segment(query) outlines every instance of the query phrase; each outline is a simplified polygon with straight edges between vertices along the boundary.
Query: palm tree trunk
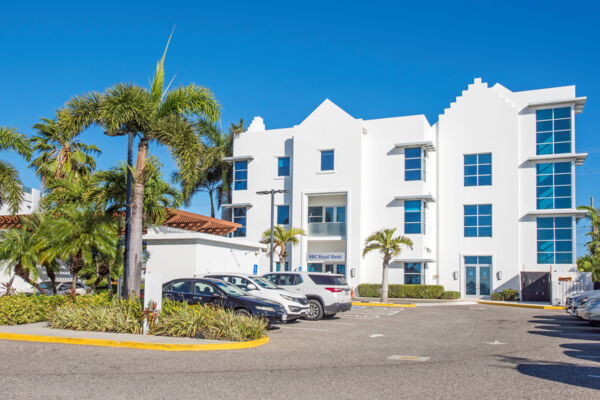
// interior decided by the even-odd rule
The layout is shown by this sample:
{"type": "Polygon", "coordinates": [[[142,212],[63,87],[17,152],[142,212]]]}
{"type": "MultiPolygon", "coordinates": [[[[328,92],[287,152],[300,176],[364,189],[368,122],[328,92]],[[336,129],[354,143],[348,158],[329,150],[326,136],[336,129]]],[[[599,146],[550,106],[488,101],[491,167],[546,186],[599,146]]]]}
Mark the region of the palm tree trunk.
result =
{"type": "MultiPolygon", "coordinates": [[[[227,177],[228,175],[228,170],[223,168],[222,173],[222,179],[221,202],[222,205],[231,203],[230,196],[231,191],[229,185],[227,177]]],[[[232,221],[232,211],[230,207],[222,207],[221,216],[222,219],[228,221],[232,221]]]]}
{"type": "Polygon", "coordinates": [[[211,216],[213,218],[215,218],[215,213],[214,198],[214,190],[209,190],[208,193],[210,198],[211,216]]]}
{"type": "Polygon", "coordinates": [[[143,199],[145,184],[143,180],[143,171],[145,167],[148,150],[148,142],[145,140],[140,140],[137,157],[136,166],[136,174],[133,189],[131,212],[131,236],[129,241],[128,256],[128,264],[129,266],[126,277],[128,290],[127,297],[134,292],[137,296],[140,292],[142,261],[143,231],[143,199]]]}
{"type": "Polygon", "coordinates": [[[39,286],[39,284],[30,279],[30,277],[29,273],[25,270],[24,270],[20,264],[15,265],[15,274],[22,278],[23,280],[29,284],[37,289],[40,293],[45,294],[47,294],[45,290],[39,286]]]}
{"type": "Polygon", "coordinates": [[[56,285],[56,276],[55,272],[52,267],[46,266],[46,273],[51,282],[53,293],[55,295],[57,294],[56,285]]]}
{"type": "MultiPolygon", "coordinates": [[[[96,279],[89,290],[88,293],[95,292],[97,286],[110,272],[110,267],[108,263],[101,263],[97,269],[97,277],[96,279]]],[[[107,289],[111,290],[110,283],[107,289]]]]}
{"type": "Polygon", "coordinates": [[[70,271],[72,275],[72,290],[73,294],[75,294],[77,287],[76,285],[79,272],[83,269],[84,263],[83,256],[80,251],[78,254],[73,257],[72,258],[70,264],[70,271]]]}
{"type": "Polygon", "coordinates": [[[382,271],[382,281],[381,302],[383,303],[387,303],[388,301],[388,271],[389,261],[386,259],[384,259],[382,271]]]}

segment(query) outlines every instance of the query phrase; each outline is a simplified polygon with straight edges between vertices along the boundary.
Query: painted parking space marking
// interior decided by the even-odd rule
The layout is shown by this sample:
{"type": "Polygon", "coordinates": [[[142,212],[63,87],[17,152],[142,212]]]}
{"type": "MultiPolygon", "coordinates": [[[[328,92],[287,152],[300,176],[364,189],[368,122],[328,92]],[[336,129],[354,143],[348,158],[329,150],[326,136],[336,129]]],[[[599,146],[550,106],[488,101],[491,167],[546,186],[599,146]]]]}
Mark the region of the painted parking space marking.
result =
{"type": "Polygon", "coordinates": [[[368,336],[370,337],[369,338],[385,337],[384,336],[383,334],[372,334],[368,336]]]}
{"type": "Polygon", "coordinates": [[[427,361],[431,358],[429,357],[416,356],[400,355],[393,355],[389,357],[386,358],[389,360],[410,361],[419,361],[424,362],[422,361],[427,361]]]}
{"type": "Polygon", "coordinates": [[[501,342],[496,339],[494,342],[485,342],[486,344],[495,345],[505,345],[506,343],[501,342]]]}

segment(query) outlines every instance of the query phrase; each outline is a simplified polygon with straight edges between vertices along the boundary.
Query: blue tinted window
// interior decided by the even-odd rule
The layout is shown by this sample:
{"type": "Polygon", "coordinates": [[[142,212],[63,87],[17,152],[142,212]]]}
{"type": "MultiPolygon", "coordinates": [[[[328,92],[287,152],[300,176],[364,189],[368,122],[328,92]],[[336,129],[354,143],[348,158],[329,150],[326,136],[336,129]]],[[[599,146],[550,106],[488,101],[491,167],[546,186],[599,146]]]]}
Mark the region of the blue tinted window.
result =
{"type": "Polygon", "coordinates": [[[426,153],[422,148],[419,147],[415,148],[405,148],[405,181],[425,180],[425,167],[426,163],[425,159],[426,153]]]}
{"type": "Polygon", "coordinates": [[[422,201],[418,200],[412,201],[404,201],[404,232],[407,234],[425,234],[425,220],[424,205],[422,201]]]}
{"type": "Polygon", "coordinates": [[[323,171],[327,171],[334,170],[334,150],[323,150],[325,151],[321,151],[321,170],[323,171]]]}
{"type": "Polygon", "coordinates": [[[567,153],[571,152],[571,107],[562,107],[560,108],[536,110],[536,154],[541,155],[567,153]]]}
{"type": "Polygon", "coordinates": [[[573,261],[573,240],[572,217],[545,217],[541,218],[537,218],[537,262],[540,264],[571,264],[573,261]]]}
{"type": "Polygon", "coordinates": [[[248,160],[242,161],[234,161],[234,182],[233,186],[234,190],[247,190],[248,166],[248,160]]]}
{"type": "Polygon", "coordinates": [[[492,184],[492,157],[491,153],[482,153],[480,154],[476,154],[464,155],[464,186],[488,186],[492,184]]]}
{"type": "Polygon", "coordinates": [[[545,163],[536,165],[536,205],[537,209],[558,209],[571,208],[572,204],[571,193],[572,193],[571,180],[571,162],[563,162],[561,163],[545,163]]]}
{"type": "Polygon", "coordinates": [[[246,219],[247,209],[244,207],[237,207],[233,209],[233,222],[243,225],[233,232],[234,237],[246,237],[246,219]]]}
{"type": "Polygon", "coordinates": [[[279,158],[278,159],[278,176],[289,176],[290,174],[290,158],[288,157],[281,157],[279,158]]]}
{"type": "Polygon", "coordinates": [[[285,225],[289,224],[289,205],[280,205],[278,206],[277,207],[277,224],[280,225],[285,225]]]}
{"type": "Polygon", "coordinates": [[[422,263],[404,263],[404,284],[422,284],[422,263]]]}
{"type": "Polygon", "coordinates": [[[492,237],[492,208],[491,204],[483,204],[481,205],[464,205],[464,237],[492,237]]]}
{"type": "Polygon", "coordinates": [[[344,206],[341,206],[336,208],[336,222],[341,222],[339,223],[345,222],[346,212],[345,212],[346,210],[344,206]]]}

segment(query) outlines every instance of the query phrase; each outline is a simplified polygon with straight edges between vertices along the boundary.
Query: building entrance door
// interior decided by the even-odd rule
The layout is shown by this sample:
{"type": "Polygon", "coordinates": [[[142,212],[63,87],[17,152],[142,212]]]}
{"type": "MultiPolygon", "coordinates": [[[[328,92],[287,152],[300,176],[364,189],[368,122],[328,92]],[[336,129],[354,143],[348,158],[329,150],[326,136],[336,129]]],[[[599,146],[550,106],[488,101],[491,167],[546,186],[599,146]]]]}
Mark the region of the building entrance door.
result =
{"type": "Polygon", "coordinates": [[[464,256],[465,266],[465,295],[471,297],[483,297],[490,296],[492,283],[491,281],[492,265],[492,256],[464,256]]]}

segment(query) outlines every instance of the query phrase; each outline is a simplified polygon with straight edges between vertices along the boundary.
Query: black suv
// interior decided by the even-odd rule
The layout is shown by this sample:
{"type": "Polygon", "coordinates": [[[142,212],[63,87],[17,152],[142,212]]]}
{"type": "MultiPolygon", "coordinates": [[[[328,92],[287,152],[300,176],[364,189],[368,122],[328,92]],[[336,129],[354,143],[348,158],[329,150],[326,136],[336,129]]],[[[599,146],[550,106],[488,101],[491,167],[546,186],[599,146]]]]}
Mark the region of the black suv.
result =
{"type": "Polygon", "coordinates": [[[163,297],[179,301],[185,301],[191,304],[212,304],[233,310],[237,314],[267,319],[270,325],[287,321],[287,315],[284,307],[280,304],[253,296],[233,285],[227,282],[218,279],[204,278],[191,278],[189,279],[177,279],[169,281],[163,285],[163,297]]]}

